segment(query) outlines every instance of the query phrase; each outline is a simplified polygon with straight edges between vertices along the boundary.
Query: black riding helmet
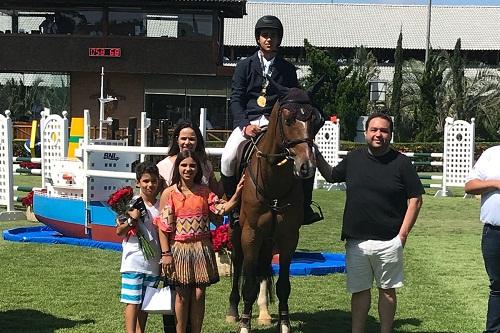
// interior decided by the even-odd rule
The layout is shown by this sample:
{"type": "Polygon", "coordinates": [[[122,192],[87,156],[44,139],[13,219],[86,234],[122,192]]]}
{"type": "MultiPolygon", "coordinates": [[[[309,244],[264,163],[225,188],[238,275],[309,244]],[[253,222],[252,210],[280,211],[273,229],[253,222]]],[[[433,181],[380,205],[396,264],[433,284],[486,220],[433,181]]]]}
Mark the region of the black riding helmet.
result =
{"type": "Polygon", "coordinates": [[[278,44],[281,44],[281,41],[283,37],[283,26],[281,22],[277,17],[271,15],[267,15],[262,17],[257,21],[257,22],[255,26],[255,36],[256,40],[258,40],[260,35],[260,31],[263,29],[273,29],[277,30],[280,41],[278,44]]]}

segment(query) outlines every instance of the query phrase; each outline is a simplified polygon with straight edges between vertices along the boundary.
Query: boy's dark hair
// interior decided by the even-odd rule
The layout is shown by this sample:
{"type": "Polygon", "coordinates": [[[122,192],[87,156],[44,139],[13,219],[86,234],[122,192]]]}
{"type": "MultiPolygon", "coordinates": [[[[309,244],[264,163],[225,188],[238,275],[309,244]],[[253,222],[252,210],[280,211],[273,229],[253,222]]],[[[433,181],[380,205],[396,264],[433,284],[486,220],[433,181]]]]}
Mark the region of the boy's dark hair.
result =
{"type": "Polygon", "coordinates": [[[135,169],[136,175],[136,180],[139,181],[143,175],[143,174],[147,173],[155,176],[159,179],[160,177],[159,170],[157,166],[150,162],[146,161],[138,164],[137,165],[135,169]]]}
{"type": "Polygon", "coordinates": [[[197,165],[197,173],[194,178],[194,183],[201,184],[201,180],[203,175],[201,160],[198,153],[187,150],[183,150],[185,151],[180,151],[177,155],[175,162],[174,167],[172,178],[172,185],[174,184],[179,188],[181,177],[179,171],[179,166],[181,161],[189,157],[193,158],[197,165]]]}
{"type": "Polygon", "coordinates": [[[368,130],[369,124],[372,119],[376,118],[380,118],[384,119],[388,121],[390,125],[390,130],[392,134],[393,130],[393,126],[394,127],[392,118],[387,114],[382,112],[377,112],[370,114],[365,123],[365,131],[368,130]]]}

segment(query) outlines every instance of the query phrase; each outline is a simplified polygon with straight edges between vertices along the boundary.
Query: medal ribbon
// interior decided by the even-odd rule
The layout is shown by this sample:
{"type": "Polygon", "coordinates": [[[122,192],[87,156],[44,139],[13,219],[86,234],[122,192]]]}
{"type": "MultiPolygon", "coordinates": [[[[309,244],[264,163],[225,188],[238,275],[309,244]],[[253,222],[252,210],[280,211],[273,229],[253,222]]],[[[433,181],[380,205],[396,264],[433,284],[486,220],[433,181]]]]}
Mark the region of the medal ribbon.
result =
{"type": "MultiPolygon", "coordinates": [[[[264,101],[264,105],[265,107],[265,97],[267,88],[269,84],[269,81],[267,77],[268,75],[271,76],[272,74],[272,66],[274,62],[275,61],[271,60],[267,62],[268,66],[265,66],[264,62],[264,58],[261,52],[258,53],[258,54],[261,65],[263,78],[262,88],[261,93],[261,97],[263,97],[264,101]]],[[[260,105],[261,106],[263,107],[264,106],[260,105]]]]}

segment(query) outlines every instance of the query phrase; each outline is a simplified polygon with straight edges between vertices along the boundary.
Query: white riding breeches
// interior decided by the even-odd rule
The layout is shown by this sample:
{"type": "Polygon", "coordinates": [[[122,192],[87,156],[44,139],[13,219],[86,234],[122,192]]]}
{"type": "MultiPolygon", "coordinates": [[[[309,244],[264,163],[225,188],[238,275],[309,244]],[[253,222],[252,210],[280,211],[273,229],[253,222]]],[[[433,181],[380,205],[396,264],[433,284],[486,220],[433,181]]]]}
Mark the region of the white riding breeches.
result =
{"type": "MultiPolygon", "coordinates": [[[[239,156],[243,147],[245,143],[251,139],[245,137],[243,131],[238,127],[233,130],[225,145],[224,150],[221,157],[221,173],[225,176],[229,177],[235,175],[237,170],[238,165],[239,156]]],[[[253,125],[257,125],[260,127],[267,126],[269,122],[266,116],[261,116],[261,117],[250,122],[253,125]]]]}

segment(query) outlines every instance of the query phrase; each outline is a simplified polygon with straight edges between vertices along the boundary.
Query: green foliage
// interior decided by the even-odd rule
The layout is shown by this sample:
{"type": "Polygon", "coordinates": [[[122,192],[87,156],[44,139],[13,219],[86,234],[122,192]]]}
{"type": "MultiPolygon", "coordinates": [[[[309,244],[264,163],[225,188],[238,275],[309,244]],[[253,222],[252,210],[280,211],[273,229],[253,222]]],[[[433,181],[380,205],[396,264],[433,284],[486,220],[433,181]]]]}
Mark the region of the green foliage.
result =
{"type": "Polygon", "coordinates": [[[401,121],[396,123],[396,131],[399,135],[399,141],[409,140],[415,137],[414,133],[417,133],[417,140],[422,141],[442,140],[445,118],[448,117],[469,121],[475,116],[476,122],[476,141],[498,141],[500,137],[500,77],[496,70],[485,68],[479,69],[475,76],[469,77],[465,76],[463,70],[465,62],[461,54],[459,41],[458,41],[452,58],[445,53],[438,54],[432,53],[426,67],[422,62],[413,59],[406,61],[403,70],[403,88],[401,110],[401,121]]]}
{"type": "Polygon", "coordinates": [[[421,141],[432,141],[438,138],[442,132],[442,129],[438,125],[437,101],[439,97],[441,85],[443,80],[443,74],[446,69],[445,59],[442,54],[431,53],[428,59],[421,77],[417,84],[418,84],[421,92],[421,98],[418,105],[418,115],[415,120],[417,125],[417,129],[416,140],[421,141]]]}
{"type": "Polygon", "coordinates": [[[26,86],[22,80],[9,79],[4,85],[0,85],[0,109],[2,112],[8,108],[11,112],[11,119],[19,121],[28,121],[32,119],[33,115],[33,109],[46,107],[56,111],[67,110],[69,105],[69,89],[62,80],[61,87],[42,86],[43,80],[38,77],[31,86],[26,86]]]}
{"type": "MultiPolygon", "coordinates": [[[[392,84],[392,91],[389,111],[390,115],[394,117],[395,124],[400,124],[402,119],[401,114],[401,101],[403,78],[402,74],[403,58],[402,38],[403,38],[402,32],[400,32],[394,57],[395,58],[394,73],[392,84]]],[[[400,140],[400,132],[396,130],[395,134],[398,141],[400,140]]]]}
{"type": "Polygon", "coordinates": [[[475,132],[477,141],[500,141],[500,77],[496,70],[483,68],[479,70],[475,76],[464,79],[464,114],[475,118],[476,122],[476,130],[475,132]]]}
{"type": "Polygon", "coordinates": [[[377,72],[376,65],[376,60],[372,53],[361,47],[357,49],[354,58],[348,60],[346,65],[342,67],[338,64],[338,60],[324,51],[313,46],[305,39],[304,44],[308,61],[311,68],[311,74],[304,78],[303,83],[307,87],[324,75],[324,84],[314,98],[314,102],[320,107],[327,116],[336,114],[342,120],[341,133],[341,137],[345,139],[352,140],[356,134],[356,127],[359,116],[366,114],[369,97],[369,80],[376,76],[377,72]]]}
{"type": "Polygon", "coordinates": [[[452,84],[453,90],[455,94],[455,112],[458,119],[470,119],[472,115],[464,113],[464,82],[465,78],[464,71],[464,63],[463,58],[461,54],[461,40],[462,39],[458,38],[456,43],[452,57],[450,57],[448,61],[450,66],[452,77],[452,84]]]}

